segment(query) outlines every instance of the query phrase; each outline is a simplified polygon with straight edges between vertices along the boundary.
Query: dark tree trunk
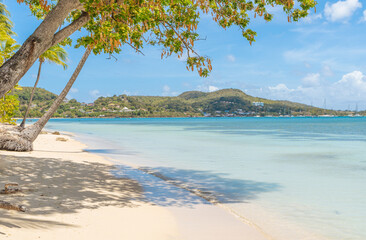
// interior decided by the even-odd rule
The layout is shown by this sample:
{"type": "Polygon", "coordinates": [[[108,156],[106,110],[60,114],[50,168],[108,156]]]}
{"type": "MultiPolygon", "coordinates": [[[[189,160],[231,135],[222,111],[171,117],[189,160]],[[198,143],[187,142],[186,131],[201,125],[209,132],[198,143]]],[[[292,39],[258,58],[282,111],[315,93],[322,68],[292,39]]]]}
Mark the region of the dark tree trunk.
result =
{"type": "Polygon", "coordinates": [[[15,86],[24,75],[39,57],[42,54],[52,46],[60,42],[84,25],[89,19],[89,15],[85,12],[77,19],[72,23],[58,32],[56,32],[63,23],[65,19],[70,13],[72,10],[80,8],[82,6],[79,0],[59,0],[57,4],[28,39],[24,42],[20,49],[8,60],[0,67],[0,97],[2,97],[15,86]]]}

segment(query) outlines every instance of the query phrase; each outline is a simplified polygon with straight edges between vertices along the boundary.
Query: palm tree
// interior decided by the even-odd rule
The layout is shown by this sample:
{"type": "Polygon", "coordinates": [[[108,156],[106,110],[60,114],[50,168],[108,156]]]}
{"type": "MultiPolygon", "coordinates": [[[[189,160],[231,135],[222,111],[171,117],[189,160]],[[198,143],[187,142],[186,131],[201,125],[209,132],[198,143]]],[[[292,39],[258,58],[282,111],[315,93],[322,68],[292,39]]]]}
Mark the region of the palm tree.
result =
{"type": "Polygon", "coordinates": [[[1,25],[0,32],[0,39],[1,41],[5,39],[10,35],[14,35],[14,32],[11,30],[13,25],[9,18],[10,14],[6,8],[5,4],[2,3],[2,0],[0,0],[0,27],[1,25]]]}
{"type": "Polygon", "coordinates": [[[37,86],[39,81],[42,65],[45,61],[47,61],[51,63],[54,63],[58,65],[62,65],[64,69],[68,68],[66,63],[68,59],[67,58],[67,52],[63,49],[61,45],[59,45],[59,44],[52,47],[42,54],[39,58],[39,65],[37,77],[36,81],[32,90],[29,102],[21,124],[20,125],[21,128],[24,128],[25,124],[31,105],[34,95],[37,86]]]}
{"type": "MultiPolygon", "coordinates": [[[[32,144],[46,124],[52,116],[56,111],[65,98],[68,93],[76,80],[79,74],[90,54],[92,50],[92,47],[87,47],[83,55],[71,77],[65,87],[59,95],[55,100],[46,113],[35,123],[21,130],[20,138],[24,140],[17,141],[11,140],[10,142],[5,149],[9,150],[22,151],[30,151],[32,148],[32,144]],[[20,149],[22,150],[17,150],[15,145],[21,146],[20,149]]],[[[1,137],[0,139],[0,150],[1,148],[1,137]]]]}
{"type": "Polygon", "coordinates": [[[59,95],[52,104],[46,113],[35,123],[20,130],[18,127],[9,128],[5,133],[0,134],[0,150],[17,151],[31,151],[33,148],[33,142],[37,137],[48,121],[56,111],[67,95],[78,76],[86,61],[92,50],[92,47],[87,47],[83,55],[71,77],[65,87],[59,95]]]}
{"type": "Polygon", "coordinates": [[[0,0],[0,66],[8,59],[13,55],[14,51],[18,49],[20,47],[19,46],[13,38],[16,34],[12,31],[13,24],[9,18],[10,14],[7,10],[5,4],[2,3],[2,0],[0,0]]]}
{"type": "MultiPolygon", "coordinates": [[[[2,3],[2,0],[0,0],[0,67],[8,59],[9,59],[20,46],[17,44],[15,39],[13,38],[16,34],[12,30],[13,24],[10,18],[10,14],[6,8],[6,5],[2,3]]],[[[8,92],[0,99],[0,102],[3,106],[3,112],[0,113],[0,122],[14,123],[11,118],[14,114],[14,110],[18,107],[19,103],[16,101],[11,100],[14,96],[7,96],[8,92]],[[5,104],[9,107],[4,108],[5,104]]]]}

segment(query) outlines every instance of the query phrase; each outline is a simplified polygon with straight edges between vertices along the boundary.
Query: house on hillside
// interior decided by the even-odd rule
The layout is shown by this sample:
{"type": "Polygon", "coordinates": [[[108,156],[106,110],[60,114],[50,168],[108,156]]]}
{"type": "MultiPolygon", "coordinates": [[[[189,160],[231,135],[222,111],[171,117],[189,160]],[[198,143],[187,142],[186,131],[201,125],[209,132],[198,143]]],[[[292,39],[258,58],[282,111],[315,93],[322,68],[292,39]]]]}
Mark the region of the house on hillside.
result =
{"type": "Polygon", "coordinates": [[[252,102],[253,106],[262,107],[264,106],[264,103],[262,102],[253,102],[253,104],[252,102]]]}
{"type": "Polygon", "coordinates": [[[120,109],[120,112],[131,112],[135,110],[132,110],[126,107],[123,107],[121,111],[120,109]]]}

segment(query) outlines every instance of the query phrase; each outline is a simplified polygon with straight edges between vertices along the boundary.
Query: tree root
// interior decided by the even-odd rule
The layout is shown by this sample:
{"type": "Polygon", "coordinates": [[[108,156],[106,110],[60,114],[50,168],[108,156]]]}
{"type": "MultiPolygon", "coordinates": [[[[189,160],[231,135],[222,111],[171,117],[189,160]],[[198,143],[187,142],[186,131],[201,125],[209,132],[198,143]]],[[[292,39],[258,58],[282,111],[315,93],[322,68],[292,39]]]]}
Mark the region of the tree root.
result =
{"type": "Polygon", "coordinates": [[[0,150],[17,151],[32,151],[33,147],[32,142],[22,135],[21,130],[17,126],[1,125],[0,126],[0,150]]]}

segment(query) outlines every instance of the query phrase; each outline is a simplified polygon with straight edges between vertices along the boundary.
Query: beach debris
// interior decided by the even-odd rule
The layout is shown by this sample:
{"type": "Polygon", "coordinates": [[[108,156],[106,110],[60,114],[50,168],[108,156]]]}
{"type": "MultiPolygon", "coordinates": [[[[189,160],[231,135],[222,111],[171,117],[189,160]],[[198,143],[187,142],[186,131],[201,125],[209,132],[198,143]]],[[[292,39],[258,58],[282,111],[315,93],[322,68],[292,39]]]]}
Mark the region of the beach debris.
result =
{"type": "Polygon", "coordinates": [[[19,205],[11,204],[11,203],[0,200],[0,208],[6,209],[9,210],[14,210],[24,212],[27,210],[25,206],[21,205],[19,205]]]}
{"type": "Polygon", "coordinates": [[[0,190],[0,194],[10,194],[17,193],[21,191],[19,187],[19,184],[17,183],[7,183],[6,185],[5,183],[4,189],[0,190]]]}
{"type": "Polygon", "coordinates": [[[69,140],[66,138],[61,137],[57,137],[56,140],[56,141],[60,141],[65,142],[69,140]]]}
{"type": "Polygon", "coordinates": [[[51,134],[55,135],[61,135],[60,132],[56,131],[51,134]]]}
{"type": "Polygon", "coordinates": [[[48,134],[48,132],[46,131],[41,131],[40,134],[48,134]]]}

